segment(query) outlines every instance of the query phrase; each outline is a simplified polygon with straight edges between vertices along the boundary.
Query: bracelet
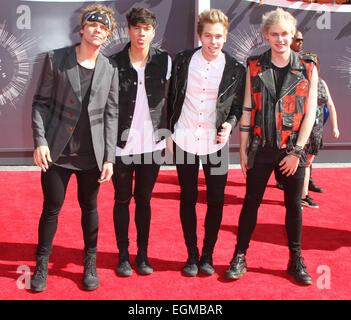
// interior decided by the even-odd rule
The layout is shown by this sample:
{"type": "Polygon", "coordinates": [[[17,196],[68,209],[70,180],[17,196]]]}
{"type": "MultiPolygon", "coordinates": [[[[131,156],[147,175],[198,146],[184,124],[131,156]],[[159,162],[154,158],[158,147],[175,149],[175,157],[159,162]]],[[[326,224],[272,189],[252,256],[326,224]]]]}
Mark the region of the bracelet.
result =
{"type": "Polygon", "coordinates": [[[251,108],[243,106],[242,109],[243,111],[247,111],[251,112],[253,110],[252,106],[251,108]]]}
{"type": "Polygon", "coordinates": [[[294,145],[296,146],[291,150],[290,151],[286,150],[286,152],[288,155],[292,155],[300,159],[302,155],[303,151],[303,147],[298,145],[294,145]]]}
{"type": "Polygon", "coordinates": [[[251,126],[249,125],[242,125],[241,127],[240,125],[239,131],[242,132],[250,132],[250,130],[251,126]]]}

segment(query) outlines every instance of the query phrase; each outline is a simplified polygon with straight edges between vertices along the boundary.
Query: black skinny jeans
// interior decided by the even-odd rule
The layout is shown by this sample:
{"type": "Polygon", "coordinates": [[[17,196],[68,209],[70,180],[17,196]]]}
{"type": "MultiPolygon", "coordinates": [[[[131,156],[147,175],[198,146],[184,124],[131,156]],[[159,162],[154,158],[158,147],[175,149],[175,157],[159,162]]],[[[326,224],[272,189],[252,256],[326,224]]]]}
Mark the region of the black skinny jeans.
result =
{"type": "Polygon", "coordinates": [[[116,157],[116,162],[114,166],[114,174],[112,178],[115,190],[115,200],[113,216],[117,245],[120,253],[126,254],[128,250],[129,244],[128,234],[130,217],[129,210],[130,201],[133,196],[133,175],[135,174],[134,196],[135,202],[135,221],[137,232],[137,246],[139,250],[147,251],[150,228],[151,214],[151,209],[150,202],[153,189],[159,172],[160,166],[158,159],[161,159],[161,151],[154,151],[156,152],[142,154],[139,156],[128,156],[116,157]]]}
{"type": "MultiPolygon", "coordinates": [[[[254,167],[247,171],[246,188],[246,193],[242,209],[240,214],[236,250],[245,251],[248,249],[251,236],[256,226],[258,209],[260,205],[269,179],[272,172],[275,168],[279,168],[279,163],[286,155],[285,150],[277,150],[267,147],[258,150],[255,158],[254,167]]],[[[284,187],[284,199],[286,210],[285,225],[288,238],[288,246],[291,251],[298,252],[301,250],[302,216],[301,211],[301,196],[304,182],[305,166],[299,166],[295,174],[288,176],[282,174],[279,169],[280,180],[284,187]]]]}
{"type": "Polygon", "coordinates": [[[183,232],[184,237],[189,256],[198,257],[199,253],[197,242],[197,225],[196,206],[198,195],[198,182],[199,164],[201,159],[204,172],[206,184],[207,204],[207,210],[205,220],[205,233],[202,252],[212,255],[217,239],[222,219],[224,200],[224,193],[227,180],[229,160],[228,148],[228,144],[217,152],[209,155],[200,156],[188,153],[175,144],[174,145],[176,160],[176,165],[181,192],[180,199],[180,215],[183,232]]]}
{"type": "Polygon", "coordinates": [[[58,222],[58,216],[63,204],[67,188],[68,183],[72,174],[76,174],[78,190],[78,199],[82,214],[81,219],[85,248],[84,249],[86,253],[96,253],[97,249],[98,224],[97,197],[100,185],[98,181],[100,174],[98,167],[90,170],[73,170],[53,165],[45,173],[41,172],[41,182],[44,199],[42,214],[39,223],[39,238],[37,250],[37,255],[44,255],[49,256],[51,253],[53,241],[57,228],[58,222]]]}

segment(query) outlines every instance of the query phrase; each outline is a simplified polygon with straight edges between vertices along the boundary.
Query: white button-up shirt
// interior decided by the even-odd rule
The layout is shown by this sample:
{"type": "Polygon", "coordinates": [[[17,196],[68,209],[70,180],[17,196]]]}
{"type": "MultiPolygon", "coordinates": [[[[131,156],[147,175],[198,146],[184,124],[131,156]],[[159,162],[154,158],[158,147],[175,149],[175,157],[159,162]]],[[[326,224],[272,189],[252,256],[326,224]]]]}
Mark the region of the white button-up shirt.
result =
{"type": "MultiPolygon", "coordinates": [[[[165,138],[156,144],[156,141],[154,131],[150,114],[149,107],[145,85],[145,67],[137,67],[133,66],[137,72],[138,76],[136,100],[133,117],[127,141],[125,146],[123,149],[117,146],[116,151],[116,156],[134,155],[151,152],[164,149],[166,146],[165,138]]],[[[166,80],[170,79],[171,73],[172,61],[170,57],[168,57],[168,66],[166,80]]]]}
{"type": "Polygon", "coordinates": [[[202,48],[194,53],[189,64],[188,80],[185,98],[180,117],[175,125],[172,137],[177,145],[187,152],[199,155],[204,155],[216,152],[223,147],[225,143],[220,144],[216,142],[217,138],[216,117],[216,107],[220,82],[222,78],[225,65],[225,57],[222,51],[219,57],[212,61],[207,61],[202,54],[202,48]]]}

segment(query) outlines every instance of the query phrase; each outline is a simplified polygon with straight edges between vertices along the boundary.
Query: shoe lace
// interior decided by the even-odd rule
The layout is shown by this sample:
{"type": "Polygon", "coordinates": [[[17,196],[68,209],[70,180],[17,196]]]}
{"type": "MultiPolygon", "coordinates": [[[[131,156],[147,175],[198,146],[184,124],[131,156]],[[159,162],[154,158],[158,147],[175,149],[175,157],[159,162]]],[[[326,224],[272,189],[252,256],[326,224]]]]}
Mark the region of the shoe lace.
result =
{"type": "Polygon", "coordinates": [[[84,267],[84,272],[86,275],[90,275],[95,276],[97,274],[96,269],[96,259],[94,257],[90,257],[86,259],[84,267]]]}
{"type": "Polygon", "coordinates": [[[44,279],[46,275],[45,269],[43,265],[41,264],[40,264],[36,266],[35,271],[35,276],[36,278],[40,278],[44,279]]]}
{"type": "Polygon", "coordinates": [[[35,270],[34,275],[34,276],[38,278],[38,277],[44,279],[46,277],[47,269],[46,264],[47,266],[47,261],[46,261],[42,259],[38,260],[35,270]]]}
{"type": "Polygon", "coordinates": [[[242,254],[237,254],[237,256],[236,254],[232,260],[231,265],[233,267],[240,263],[242,263],[244,259],[244,255],[242,254]]]}
{"type": "Polygon", "coordinates": [[[304,261],[304,258],[302,257],[298,257],[295,262],[295,269],[297,270],[304,271],[305,273],[306,269],[306,266],[303,261],[304,261]]]}

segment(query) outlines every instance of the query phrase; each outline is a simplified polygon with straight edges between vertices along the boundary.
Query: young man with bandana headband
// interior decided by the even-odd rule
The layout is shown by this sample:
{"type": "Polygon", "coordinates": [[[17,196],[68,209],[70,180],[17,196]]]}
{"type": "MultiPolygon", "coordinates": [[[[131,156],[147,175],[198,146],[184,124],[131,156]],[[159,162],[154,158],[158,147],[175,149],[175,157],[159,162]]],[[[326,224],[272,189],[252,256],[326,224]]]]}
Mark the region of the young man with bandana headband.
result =
{"type": "Polygon", "coordinates": [[[51,51],[47,53],[39,85],[32,104],[32,124],[34,143],[34,162],[42,169],[41,180],[44,200],[42,213],[39,224],[39,239],[37,249],[37,261],[35,271],[31,281],[31,290],[36,291],[45,291],[48,271],[48,262],[57,225],[58,215],[63,204],[68,183],[72,175],[76,174],[78,189],[78,200],[82,211],[81,222],[84,240],[84,272],[83,287],[87,290],[94,290],[100,285],[96,270],[96,260],[98,225],[97,196],[100,183],[111,180],[115,158],[118,93],[118,71],[115,63],[99,53],[101,46],[112,33],[115,26],[114,11],[101,4],[94,4],[83,9],[80,20],[81,43],[68,47],[51,51]]]}
{"type": "Polygon", "coordinates": [[[117,137],[116,160],[114,168],[115,173],[112,179],[115,188],[114,223],[119,256],[117,271],[118,276],[130,276],[132,272],[128,249],[129,245],[128,232],[130,216],[129,211],[130,200],[134,195],[135,203],[135,222],[137,230],[137,244],[138,250],[135,262],[139,274],[148,275],[152,273],[153,269],[148,260],[147,254],[151,215],[150,203],[152,191],[156,181],[162,159],[161,151],[167,146],[162,131],[166,130],[167,124],[166,120],[165,99],[168,80],[171,72],[171,59],[166,52],[150,45],[155,35],[156,19],[154,13],[145,8],[132,8],[126,15],[130,40],[123,50],[111,57],[118,63],[120,85],[118,130],[117,137]],[[133,190],[133,174],[135,178],[134,191],[133,190]]]}

